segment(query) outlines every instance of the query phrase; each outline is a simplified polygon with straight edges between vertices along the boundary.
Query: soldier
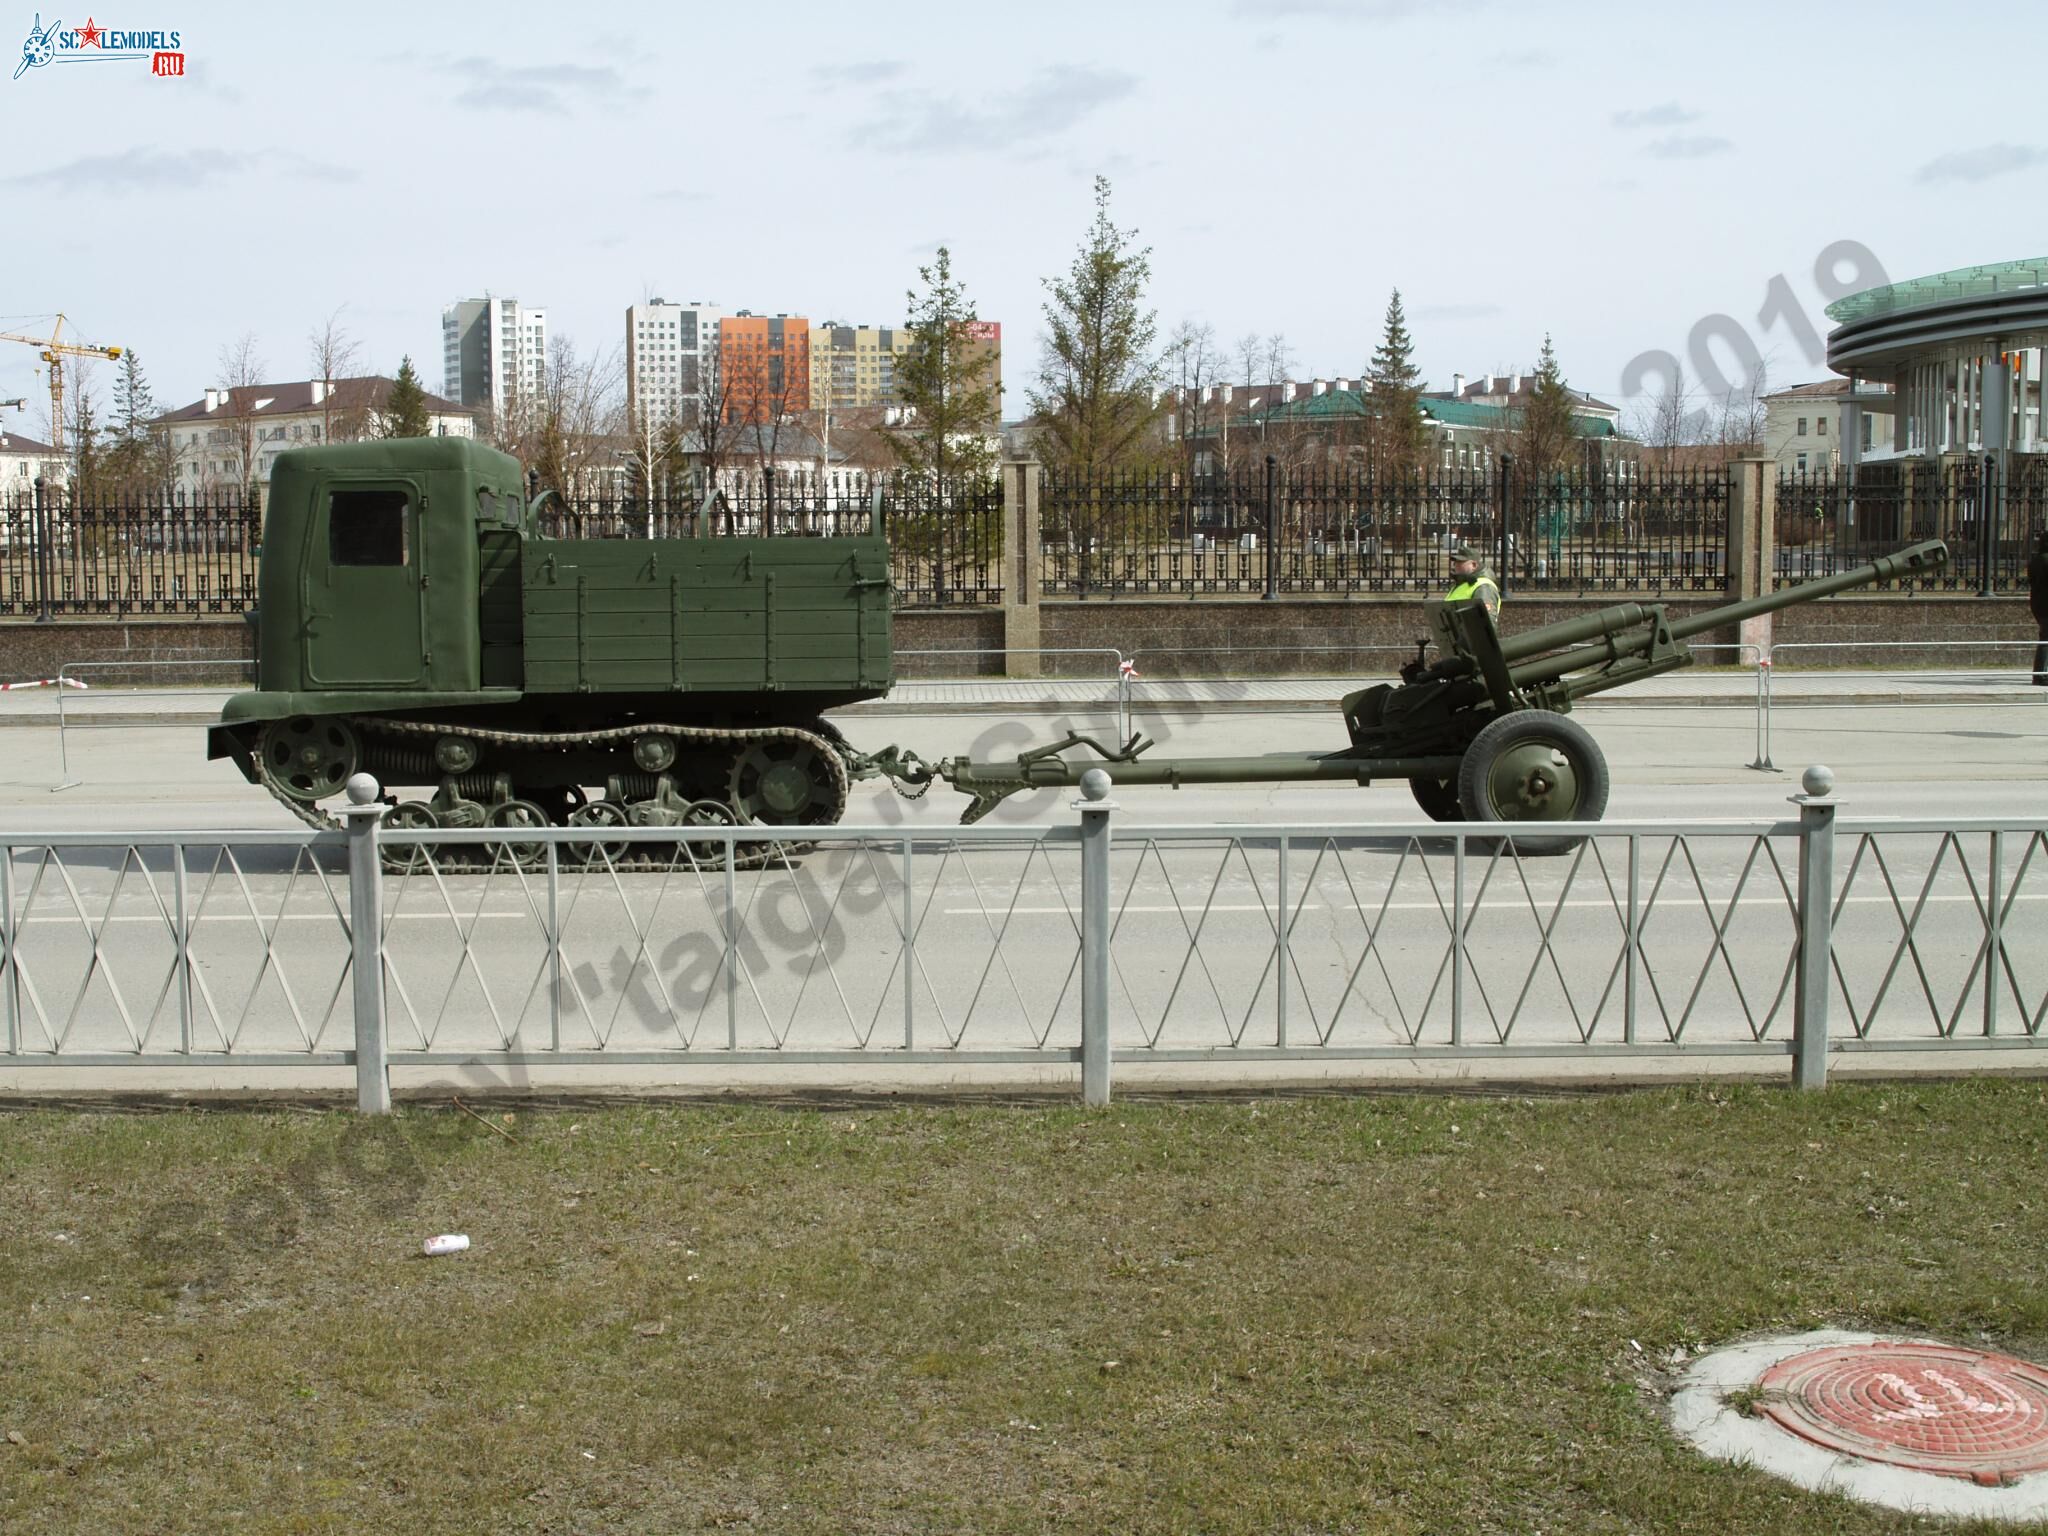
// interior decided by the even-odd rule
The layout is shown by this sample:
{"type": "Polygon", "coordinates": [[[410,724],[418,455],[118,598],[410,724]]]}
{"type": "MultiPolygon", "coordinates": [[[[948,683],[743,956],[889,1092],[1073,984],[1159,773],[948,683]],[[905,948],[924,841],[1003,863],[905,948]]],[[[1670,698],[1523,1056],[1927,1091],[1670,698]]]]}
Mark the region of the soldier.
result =
{"type": "Polygon", "coordinates": [[[1479,555],[1470,545],[1460,542],[1450,550],[1450,559],[1453,583],[1445,598],[1446,602],[1459,603],[1477,600],[1484,604],[1490,617],[1497,622],[1502,599],[1498,584],[1492,573],[1483,566],[1479,555]]]}
{"type": "Polygon", "coordinates": [[[2028,563],[2029,605],[2036,624],[2038,641],[2033,658],[2033,685],[2048,686],[2048,527],[2035,532],[2033,549],[2028,563]]]}

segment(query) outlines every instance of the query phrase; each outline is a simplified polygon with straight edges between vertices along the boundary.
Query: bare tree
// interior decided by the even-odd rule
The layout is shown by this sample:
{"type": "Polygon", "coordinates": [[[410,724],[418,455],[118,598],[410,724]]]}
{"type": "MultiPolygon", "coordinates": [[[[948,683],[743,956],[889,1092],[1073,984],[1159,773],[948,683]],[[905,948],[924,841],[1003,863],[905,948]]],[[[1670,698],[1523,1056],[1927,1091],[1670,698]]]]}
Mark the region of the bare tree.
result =
{"type": "Polygon", "coordinates": [[[1210,424],[1211,405],[1208,399],[1223,362],[1212,325],[1183,321],[1168,338],[1168,353],[1175,383],[1176,399],[1175,427],[1187,471],[1191,474],[1200,457],[1214,448],[1205,448],[1203,441],[1210,424]]]}
{"type": "Polygon", "coordinates": [[[1766,432],[1767,409],[1764,398],[1769,392],[1767,362],[1760,360],[1746,381],[1729,389],[1721,398],[1714,422],[1715,441],[1730,455],[1762,453],[1766,432]]]}
{"type": "Polygon", "coordinates": [[[493,419],[490,435],[495,444],[518,457],[545,487],[570,496],[592,494],[603,489],[606,465],[620,448],[624,418],[620,395],[625,370],[617,348],[583,359],[569,336],[554,336],[538,389],[514,400],[493,419]]]}
{"type": "Polygon", "coordinates": [[[228,415],[225,427],[235,483],[245,488],[256,483],[261,429],[255,413],[259,387],[266,382],[267,364],[259,353],[253,332],[246,332],[233,343],[223,345],[217,359],[218,387],[226,396],[222,409],[228,415]]]}
{"type": "Polygon", "coordinates": [[[340,320],[344,306],[338,306],[308,337],[308,359],[312,380],[321,387],[322,442],[350,441],[362,436],[367,423],[360,407],[343,413],[336,403],[336,385],[360,375],[360,345],[340,320]]]}

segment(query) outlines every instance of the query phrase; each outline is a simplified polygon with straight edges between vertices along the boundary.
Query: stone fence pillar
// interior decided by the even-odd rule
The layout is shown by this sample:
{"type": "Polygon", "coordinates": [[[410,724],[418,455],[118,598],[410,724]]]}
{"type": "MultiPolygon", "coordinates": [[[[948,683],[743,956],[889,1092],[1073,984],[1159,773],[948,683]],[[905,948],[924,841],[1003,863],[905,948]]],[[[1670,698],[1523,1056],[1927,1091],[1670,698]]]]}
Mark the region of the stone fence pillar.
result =
{"type": "Polygon", "coordinates": [[[1036,677],[1042,675],[1040,592],[1042,577],[1042,547],[1040,533],[1040,463],[1034,459],[1008,462],[1002,466],[1004,552],[1003,619],[1004,671],[1010,677],[1036,677]]]}
{"type": "MultiPolygon", "coordinates": [[[[1747,456],[1733,459],[1727,467],[1728,480],[1727,567],[1728,571],[1727,602],[1743,601],[1771,591],[1775,564],[1775,525],[1776,461],[1764,456],[1747,456]]],[[[1758,646],[1760,656],[1769,657],[1773,617],[1767,614],[1742,622],[1738,639],[1742,644],[1758,646]]]]}

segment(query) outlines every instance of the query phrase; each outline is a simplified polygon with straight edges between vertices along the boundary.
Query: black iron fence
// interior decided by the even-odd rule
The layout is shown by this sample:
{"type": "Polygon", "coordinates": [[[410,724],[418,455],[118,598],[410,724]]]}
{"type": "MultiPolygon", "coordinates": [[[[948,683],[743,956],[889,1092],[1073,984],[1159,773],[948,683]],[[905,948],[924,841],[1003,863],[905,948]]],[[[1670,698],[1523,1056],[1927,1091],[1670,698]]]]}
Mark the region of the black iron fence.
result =
{"type": "Polygon", "coordinates": [[[1786,585],[1849,569],[1909,542],[1937,538],[1947,541],[1952,554],[1948,564],[1912,584],[1930,590],[2006,593],[2025,591],[2027,558],[2035,533],[2043,528],[2048,482],[2034,461],[2015,459],[2002,475],[1994,459],[1971,458],[1942,463],[1878,463],[1843,469],[1785,472],[1776,483],[1775,582],[1786,585]]]}
{"type": "MultiPolygon", "coordinates": [[[[1389,480],[1336,472],[1289,472],[1276,467],[1228,476],[1044,473],[1039,484],[1043,595],[1054,597],[1294,595],[1432,591],[1444,586],[1447,549],[1460,542],[1477,546],[1509,591],[1723,593],[1727,579],[1729,479],[1722,467],[1564,474],[1540,479],[1488,470],[1389,480]]],[[[899,603],[905,607],[992,605],[1003,601],[1005,521],[1000,480],[942,483],[907,475],[744,475],[664,488],[652,497],[545,499],[536,518],[542,537],[630,538],[888,536],[899,603]]],[[[0,502],[0,617],[239,614],[255,606],[262,514],[239,492],[83,504],[56,488],[0,502]]],[[[1915,585],[1949,591],[2021,592],[2031,540],[2048,522],[2048,469],[2020,459],[2003,476],[1981,458],[1941,464],[1876,464],[1849,471],[1787,472],[1776,482],[1775,577],[1779,585],[1836,573],[1919,538],[1948,540],[1952,562],[1915,585]]]]}
{"type": "Polygon", "coordinates": [[[261,518],[238,492],[80,504],[61,489],[51,488],[0,502],[0,616],[28,617],[238,614],[254,606],[261,518]]]}
{"type": "Polygon", "coordinates": [[[1726,583],[1727,483],[1723,470],[1579,472],[1535,478],[1488,469],[1390,480],[1338,472],[1290,472],[1270,464],[1260,471],[1212,477],[1153,474],[1088,476],[1047,471],[1040,491],[1044,592],[1051,596],[1257,595],[1428,591],[1445,586],[1447,549],[1462,542],[1476,546],[1510,589],[1584,593],[1607,591],[1723,591],[1726,583]]]}
{"type": "MultiPolygon", "coordinates": [[[[891,541],[898,601],[905,606],[993,605],[1002,602],[1002,498],[997,480],[936,484],[913,476],[734,474],[712,486],[678,485],[653,497],[545,498],[535,516],[542,536],[625,539],[739,536],[809,537],[885,533],[891,541]]],[[[188,616],[241,613],[256,607],[262,513],[239,491],[146,500],[82,502],[55,487],[0,502],[0,617],[33,618],[145,615],[188,616]]]]}
{"type": "Polygon", "coordinates": [[[891,542],[897,602],[905,606],[993,605],[1002,602],[1002,495],[996,478],[942,482],[905,474],[798,474],[741,472],[663,486],[648,497],[545,499],[535,521],[541,536],[589,538],[804,537],[885,534],[891,542]]]}

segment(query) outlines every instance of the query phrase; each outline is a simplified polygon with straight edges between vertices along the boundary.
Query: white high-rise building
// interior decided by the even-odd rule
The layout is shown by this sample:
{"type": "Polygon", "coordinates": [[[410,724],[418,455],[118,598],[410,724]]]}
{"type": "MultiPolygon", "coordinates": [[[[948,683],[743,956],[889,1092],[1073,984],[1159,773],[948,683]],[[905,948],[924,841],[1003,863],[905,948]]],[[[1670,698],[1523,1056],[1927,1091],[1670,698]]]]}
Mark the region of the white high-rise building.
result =
{"type": "Polygon", "coordinates": [[[548,344],[548,323],[545,309],[521,305],[516,299],[487,296],[481,299],[459,301],[443,310],[444,354],[444,396],[464,405],[502,411],[514,400],[538,396],[544,379],[548,344]]]}
{"type": "Polygon", "coordinates": [[[626,313],[626,352],[630,405],[636,417],[642,414],[656,422],[688,420],[700,394],[703,375],[716,353],[722,309],[696,301],[679,305],[659,298],[629,307],[626,313]]]}

